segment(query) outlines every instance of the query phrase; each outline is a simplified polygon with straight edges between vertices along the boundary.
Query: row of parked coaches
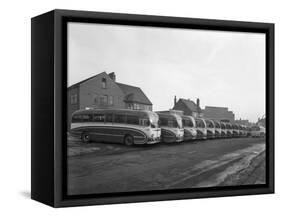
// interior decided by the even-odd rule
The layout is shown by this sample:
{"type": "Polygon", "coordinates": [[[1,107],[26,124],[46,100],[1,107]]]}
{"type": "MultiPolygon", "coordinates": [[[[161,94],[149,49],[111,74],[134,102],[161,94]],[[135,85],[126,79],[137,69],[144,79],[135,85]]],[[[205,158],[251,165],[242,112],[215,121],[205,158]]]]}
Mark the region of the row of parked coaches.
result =
{"type": "Polygon", "coordinates": [[[162,136],[164,142],[170,142],[170,137],[165,136],[165,131],[171,128],[171,124],[167,124],[167,120],[173,116],[175,120],[178,119],[178,127],[180,132],[182,128],[183,133],[182,138],[179,132],[179,137],[177,141],[182,141],[200,139],[228,138],[249,137],[265,137],[265,128],[260,126],[256,126],[248,127],[243,125],[237,124],[232,124],[228,122],[216,121],[216,120],[201,118],[195,118],[191,116],[187,116],[183,115],[168,113],[162,113],[158,113],[159,117],[159,126],[161,127],[163,135],[162,136]]]}
{"type": "Polygon", "coordinates": [[[247,137],[261,137],[265,136],[265,128],[258,126],[254,126],[250,128],[242,125],[202,118],[195,118],[191,116],[180,115],[179,113],[167,111],[167,112],[138,111],[123,109],[84,109],[73,113],[71,122],[70,133],[75,136],[79,136],[84,142],[96,141],[101,142],[124,143],[125,145],[142,144],[151,144],[161,142],[172,143],[200,139],[230,138],[247,137]]]}

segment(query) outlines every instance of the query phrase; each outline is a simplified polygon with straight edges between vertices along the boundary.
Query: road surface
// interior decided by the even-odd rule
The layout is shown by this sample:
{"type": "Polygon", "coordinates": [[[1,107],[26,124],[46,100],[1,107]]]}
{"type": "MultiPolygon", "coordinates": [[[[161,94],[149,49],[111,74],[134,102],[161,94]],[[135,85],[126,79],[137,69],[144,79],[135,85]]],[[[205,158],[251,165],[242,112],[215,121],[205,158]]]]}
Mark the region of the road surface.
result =
{"type": "Polygon", "coordinates": [[[69,142],[68,173],[68,192],[70,195],[81,194],[122,192],[156,190],[185,188],[254,184],[260,184],[265,183],[265,141],[261,138],[234,138],[232,139],[222,139],[202,141],[185,142],[178,144],[161,144],[138,147],[126,147],[122,145],[110,144],[92,143],[86,145],[80,142],[76,141],[69,142]]]}

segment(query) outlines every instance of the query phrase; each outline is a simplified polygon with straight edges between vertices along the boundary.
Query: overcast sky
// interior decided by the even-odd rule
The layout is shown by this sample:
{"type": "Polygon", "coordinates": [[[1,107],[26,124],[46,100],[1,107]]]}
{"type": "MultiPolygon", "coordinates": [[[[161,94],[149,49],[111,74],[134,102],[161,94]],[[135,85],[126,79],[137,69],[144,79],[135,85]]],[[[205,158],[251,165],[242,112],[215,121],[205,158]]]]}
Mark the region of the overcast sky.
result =
{"type": "Polygon", "coordinates": [[[94,75],[105,71],[109,73],[114,71],[118,82],[140,87],[152,102],[154,110],[166,110],[172,108],[174,96],[195,100],[200,97],[201,108],[208,106],[218,106],[227,107],[235,113],[235,117],[255,121],[265,113],[265,35],[258,33],[245,33],[201,30],[188,30],[168,28],[142,27],[116,25],[68,23],[68,86],[94,75]]]}

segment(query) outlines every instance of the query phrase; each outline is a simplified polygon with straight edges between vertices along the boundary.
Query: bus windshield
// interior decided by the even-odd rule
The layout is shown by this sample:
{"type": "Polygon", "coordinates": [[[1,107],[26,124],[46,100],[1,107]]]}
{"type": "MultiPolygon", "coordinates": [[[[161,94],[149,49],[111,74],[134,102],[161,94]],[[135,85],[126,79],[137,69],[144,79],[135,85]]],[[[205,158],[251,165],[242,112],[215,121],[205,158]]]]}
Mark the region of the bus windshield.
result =
{"type": "Polygon", "coordinates": [[[230,124],[226,124],[226,129],[232,129],[232,126],[230,124]]]}
{"type": "Polygon", "coordinates": [[[220,124],[217,122],[215,122],[215,127],[217,128],[221,128],[220,124]]]}
{"type": "Polygon", "coordinates": [[[182,119],[180,117],[176,117],[177,126],[178,128],[182,128],[182,119]]]}
{"type": "Polygon", "coordinates": [[[164,127],[175,128],[181,128],[182,124],[181,123],[181,119],[178,120],[177,118],[173,117],[162,117],[160,116],[159,120],[159,124],[161,127],[166,126],[164,127]]]}
{"type": "Polygon", "coordinates": [[[151,114],[149,115],[150,123],[152,128],[158,128],[159,116],[156,114],[151,114]]]}
{"type": "Polygon", "coordinates": [[[182,122],[184,127],[195,127],[193,122],[192,119],[184,118],[183,117],[182,122]]]}
{"type": "Polygon", "coordinates": [[[207,127],[210,128],[214,128],[214,125],[211,121],[207,120],[206,121],[207,127]]]}
{"type": "Polygon", "coordinates": [[[197,119],[196,122],[196,126],[200,128],[206,128],[205,122],[203,120],[199,119],[197,119]]]}

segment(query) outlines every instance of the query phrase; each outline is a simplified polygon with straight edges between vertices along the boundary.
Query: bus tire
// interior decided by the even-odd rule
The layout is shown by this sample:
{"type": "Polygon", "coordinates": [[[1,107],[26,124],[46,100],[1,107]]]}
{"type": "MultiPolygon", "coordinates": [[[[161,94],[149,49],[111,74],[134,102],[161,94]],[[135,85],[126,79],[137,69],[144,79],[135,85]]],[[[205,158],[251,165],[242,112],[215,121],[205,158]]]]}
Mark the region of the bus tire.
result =
{"type": "Polygon", "coordinates": [[[127,146],[132,146],[134,144],[134,140],[133,136],[129,135],[125,135],[124,140],[124,144],[127,146]]]}
{"type": "Polygon", "coordinates": [[[82,141],[85,143],[89,143],[90,141],[90,135],[87,133],[83,133],[81,137],[82,141]]]}

